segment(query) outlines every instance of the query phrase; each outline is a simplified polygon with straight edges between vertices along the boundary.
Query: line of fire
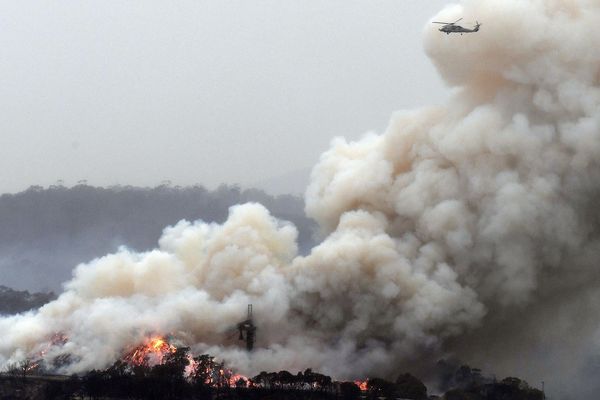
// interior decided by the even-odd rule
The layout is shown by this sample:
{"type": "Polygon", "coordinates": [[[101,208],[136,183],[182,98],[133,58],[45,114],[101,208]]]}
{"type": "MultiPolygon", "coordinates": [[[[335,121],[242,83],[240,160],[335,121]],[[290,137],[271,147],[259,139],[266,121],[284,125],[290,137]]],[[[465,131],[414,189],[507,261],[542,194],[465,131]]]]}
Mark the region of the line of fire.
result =
{"type": "MultiPolygon", "coordinates": [[[[182,346],[178,347],[171,343],[169,338],[158,335],[148,337],[143,343],[125,352],[123,356],[111,366],[103,370],[93,370],[79,376],[56,375],[61,368],[75,361],[70,354],[66,353],[48,359],[47,355],[51,349],[60,349],[69,341],[66,335],[58,333],[51,337],[47,346],[37,354],[9,367],[6,373],[0,373],[0,399],[9,398],[46,399],[49,392],[55,392],[65,396],[55,398],[126,399],[134,398],[145,399],[218,399],[223,400],[262,399],[296,399],[301,398],[325,400],[395,400],[399,398],[417,400],[448,399],[499,399],[496,394],[509,396],[501,399],[544,400],[545,391],[529,387],[527,383],[517,378],[506,378],[500,382],[484,376],[479,369],[456,365],[442,364],[444,375],[450,376],[456,386],[465,393],[451,389],[443,397],[427,395],[427,387],[417,378],[407,373],[400,374],[394,382],[379,378],[349,381],[337,381],[328,376],[308,369],[295,375],[287,371],[263,372],[253,377],[244,376],[226,367],[225,362],[207,354],[192,356],[189,347],[182,346]],[[474,397],[455,397],[463,393],[479,395],[474,397]],[[25,397],[10,397],[19,392],[25,397]]],[[[254,349],[257,328],[254,323],[252,304],[248,304],[246,319],[236,325],[239,341],[243,341],[248,352],[254,349]]]]}

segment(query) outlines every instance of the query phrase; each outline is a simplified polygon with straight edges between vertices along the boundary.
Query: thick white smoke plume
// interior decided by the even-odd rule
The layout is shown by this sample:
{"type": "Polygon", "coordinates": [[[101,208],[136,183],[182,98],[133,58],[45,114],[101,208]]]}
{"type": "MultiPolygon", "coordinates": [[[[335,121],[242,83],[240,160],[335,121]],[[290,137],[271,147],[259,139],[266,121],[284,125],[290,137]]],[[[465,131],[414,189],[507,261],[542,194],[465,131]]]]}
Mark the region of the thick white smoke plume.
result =
{"type": "Polygon", "coordinates": [[[297,256],[295,227],[274,219],[261,205],[249,204],[234,207],[223,225],[182,222],[165,230],[157,250],[139,255],[126,249],[77,267],[62,296],[37,312],[0,319],[0,363],[5,364],[40,350],[54,332],[64,332],[69,340],[60,351],[74,355],[65,373],[107,366],[151,333],[170,334],[199,351],[214,353],[242,372],[313,368],[340,378],[391,373],[418,361],[451,354],[500,373],[522,374],[529,379],[571,379],[587,361],[586,354],[593,348],[598,321],[592,310],[600,295],[597,264],[600,256],[599,214],[596,205],[600,188],[600,0],[466,0],[441,11],[434,20],[483,21],[479,33],[447,36],[429,23],[424,34],[426,51],[454,93],[446,106],[394,114],[386,133],[368,135],[355,143],[337,138],[314,169],[306,196],[307,212],[322,225],[326,238],[305,257],[297,256]],[[253,303],[258,331],[257,349],[248,355],[231,335],[233,327],[244,318],[247,303],[253,303]]]}

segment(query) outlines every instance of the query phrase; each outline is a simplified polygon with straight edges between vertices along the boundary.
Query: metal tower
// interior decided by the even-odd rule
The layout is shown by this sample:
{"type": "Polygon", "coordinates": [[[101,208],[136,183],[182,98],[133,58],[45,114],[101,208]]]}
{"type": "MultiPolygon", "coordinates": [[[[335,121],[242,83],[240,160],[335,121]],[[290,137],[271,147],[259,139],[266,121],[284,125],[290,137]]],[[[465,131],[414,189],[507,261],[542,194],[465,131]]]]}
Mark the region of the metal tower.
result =
{"type": "Polygon", "coordinates": [[[246,344],[247,351],[252,351],[254,345],[255,339],[256,326],[253,324],[252,315],[252,304],[248,304],[248,312],[247,319],[237,325],[239,332],[239,340],[245,340],[246,344]]]}

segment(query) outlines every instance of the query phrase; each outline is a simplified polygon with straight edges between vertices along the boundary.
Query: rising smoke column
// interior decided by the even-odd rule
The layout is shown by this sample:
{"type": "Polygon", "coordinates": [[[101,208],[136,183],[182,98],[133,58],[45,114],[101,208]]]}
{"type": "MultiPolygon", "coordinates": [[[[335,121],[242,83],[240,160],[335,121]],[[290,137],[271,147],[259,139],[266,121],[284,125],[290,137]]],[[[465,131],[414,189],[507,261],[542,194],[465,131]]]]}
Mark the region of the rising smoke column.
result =
{"type": "MultiPolygon", "coordinates": [[[[600,58],[595,50],[600,39],[598,23],[600,2],[570,1],[467,1],[444,9],[434,20],[479,20],[485,23],[479,34],[446,36],[429,26],[425,32],[425,48],[444,80],[455,89],[446,107],[395,114],[386,133],[380,136],[370,136],[352,144],[338,138],[314,170],[312,183],[307,192],[307,211],[334,235],[341,236],[340,221],[358,209],[371,215],[382,215],[388,233],[416,275],[425,276],[428,283],[434,283],[437,271],[448,268],[453,275],[446,275],[454,286],[450,293],[462,302],[462,310],[449,307],[446,299],[432,309],[426,306],[441,292],[434,290],[418,306],[408,327],[432,336],[432,344],[497,369],[500,364],[504,373],[525,373],[533,379],[577,375],[581,360],[591,349],[590,339],[598,324],[592,309],[600,297],[597,262],[599,253],[597,211],[600,144],[599,74],[600,58]],[[455,322],[461,322],[453,332],[445,332],[455,322]]],[[[395,307],[399,315],[387,326],[396,327],[398,319],[408,316],[405,307],[415,296],[395,307]]],[[[395,344],[406,344],[405,336],[396,331],[395,344]]],[[[378,305],[370,316],[381,322],[378,305]]]]}
{"type": "Polygon", "coordinates": [[[169,333],[194,349],[217,355],[242,372],[313,368],[340,378],[393,373],[417,361],[451,354],[536,380],[568,360],[574,375],[592,349],[598,324],[592,309],[600,297],[597,262],[600,250],[596,204],[600,174],[600,52],[600,2],[567,0],[467,0],[443,9],[434,20],[483,21],[480,33],[445,36],[429,23],[424,33],[425,49],[453,93],[445,106],[396,113],[383,135],[370,134],[353,143],[337,137],[315,167],[306,195],[307,213],[321,225],[325,239],[306,256],[297,256],[296,228],[270,216],[265,208],[256,204],[236,205],[223,225],[183,221],[165,230],[157,250],[137,254],[126,249],[77,267],[62,296],[37,312],[0,319],[0,362],[6,364],[39,350],[53,332],[63,332],[70,338],[60,351],[72,353],[72,363],[62,368],[65,373],[105,367],[123,354],[123,349],[154,333],[169,333]],[[246,303],[254,303],[258,337],[257,350],[250,355],[227,336],[244,315],[246,303]]]}

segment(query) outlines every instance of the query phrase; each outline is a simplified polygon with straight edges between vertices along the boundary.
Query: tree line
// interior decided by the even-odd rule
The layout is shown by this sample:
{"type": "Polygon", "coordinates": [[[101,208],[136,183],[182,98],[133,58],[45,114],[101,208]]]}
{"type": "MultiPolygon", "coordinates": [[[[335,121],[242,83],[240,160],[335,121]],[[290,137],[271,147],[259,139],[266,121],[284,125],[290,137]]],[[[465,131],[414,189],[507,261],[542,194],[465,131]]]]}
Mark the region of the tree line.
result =
{"type": "Polygon", "coordinates": [[[78,264],[115,251],[123,245],[138,251],[155,248],[163,229],[183,219],[192,221],[201,219],[207,222],[223,222],[227,216],[229,208],[234,205],[249,202],[258,202],[268,208],[274,216],[294,223],[299,232],[298,240],[301,251],[307,251],[314,243],[313,234],[316,230],[316,223],[304,215],[304,203],[301,197],[289,195],[272,196],[259,189],[244,189],[234,185],[221,185],[212,191],[200,185],[186,187],[172,186],[168,183],[152,188],[127,186],[95,187],[82,183],[70,188],[59,185],[49,187],[33,186],[23,192],[0,195],[0,252],[3,256],[0,260],[1,284],[14,288],[40,291],[58,290],[61,283],[70,278],[71,270],[78,264]]]}
{"type": "Polygon", "coordinates": [[[483,377],[478,370],[465,366],[460,366],[452,373],[455,385],[440,396],[428,394],[426,385],[416,377],[408,373],[400,373],[394,381],[371,376],[364,385],[349,381],[336,381],[331,377],[308,369],[294,374],[288,371],[262,372],[251,378],[234,375],[223,363],[206,354],[192,357],[188,348],[183,347],[165,355],[162,363],[151,366],[146,361],[136,365],[120,360],[104,370],[93,370],[81,376],[62,377],[50,376],[45,379],[30,372],[29,365],[23,364],[1,377],[0,398],[19,398],[15,393],[27,394],[22,398],[38,399],[141,399],[156,400],[160,399],[261,400],[265,399],[300,400],[384,400],[400,399],[421,400],[544,400],[544,395],[540,390],[532,388],[524,381],[513,377],[506,378],[498,382],[483,377]]]}
{"type": "Polygon", "coordinates": [[[53,292],[43,293],[31,293],[28,291],[19,291],[0,285],[0,315],[5,314],[14,314],[23,312],[38,308],[44,304],[56,298],[56,296],[53,292]]]}

